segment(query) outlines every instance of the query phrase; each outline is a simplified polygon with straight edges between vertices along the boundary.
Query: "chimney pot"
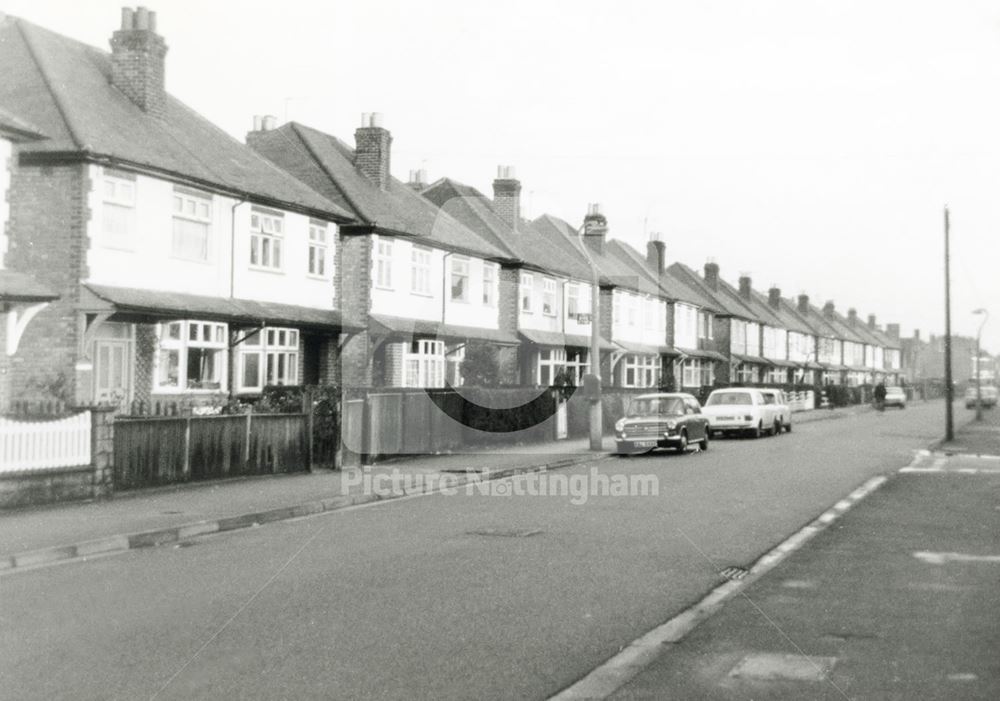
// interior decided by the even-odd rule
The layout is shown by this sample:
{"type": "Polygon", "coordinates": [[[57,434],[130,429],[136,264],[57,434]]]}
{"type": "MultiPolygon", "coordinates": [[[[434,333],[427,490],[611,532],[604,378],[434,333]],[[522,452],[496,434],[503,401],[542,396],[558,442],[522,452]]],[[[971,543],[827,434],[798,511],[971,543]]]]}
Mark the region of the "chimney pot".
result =
{"type": "Polygon", "coordinates": [[[599,204],[596,203],[588,205],[588,212],[584,220],[584,243],[589,246],[599,253],[603,252],[604,245],[608,229],[607,219],[601,212],[599,204]]]}
{"type": "Polygon", "coordinates": [[[134,28],[137,30],[149,30],[149,14],[148,9],[142,6],[139,6],[136,11],[134,17],[134,28]]]}
{"type": "Polygon", "coordinates": [[[263,115],[253,115],[253,131],[261,131],[263,124],[263,115]]]}
{"type": "Polygon", "coordinates": [[[122,8],[122,27],[113,33],[110,43],[112,51],[112,66],[111,83],[142,110],[154,116],[162,117],[166,110],[166,103],[164,59],[168,49],[162,37],[155,33],[155,13],[151,13],[143,6],[134,11],[129,8],[122,8]]]}
{"type": "Polygon", "coordinates": [[[824,306],[823,311],[825,316],[832,318],[835,310],[835,306],[833,301],[827,301],[824,306]]]}
{"type": "Polygon", "coordinates": [[[856,324],[858,320],[857,315],[857,311],[853,308],[848,308],[848,320],[852,326],[856,324]]]}
{"type": "Polygon", "coordinates": [[[264,115],[262,119],[262,130],[267,131],[273,130],[276,126],[276,117],[272,115],[264,115]]]}
{"type": "Polygon", "coordinates": [[[121,11],[121,23],[120,30],[131,30],[135,28],[134,15],[134,9],[127,7],[123,7],[121,11]]]}

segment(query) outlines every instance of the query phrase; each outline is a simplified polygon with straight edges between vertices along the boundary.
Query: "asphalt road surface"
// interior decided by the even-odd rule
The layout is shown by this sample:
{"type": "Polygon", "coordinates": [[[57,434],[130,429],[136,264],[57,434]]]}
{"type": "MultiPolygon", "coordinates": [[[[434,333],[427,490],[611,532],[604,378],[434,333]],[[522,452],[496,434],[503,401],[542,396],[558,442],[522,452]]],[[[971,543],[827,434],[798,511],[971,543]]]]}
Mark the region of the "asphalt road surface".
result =
{"type": "Polygon", "coordinates": [[[702,598],[728,566],[746,566],[871,476],[897,469],[942,431],[943,405],[937,403],[797,426],[792,434],[760,439],[714,440],[707,453],[605,459],[554,473],[589,481],[593,467],[605,476],[655,474],[660,488],[656,496],[577,496],[431,495],[197,539],[184,543],[0,576],[0,697],[15,699],[286,699],[308,698],[379,699],[543,699],[575,681],[635,638],[702,598]]]}

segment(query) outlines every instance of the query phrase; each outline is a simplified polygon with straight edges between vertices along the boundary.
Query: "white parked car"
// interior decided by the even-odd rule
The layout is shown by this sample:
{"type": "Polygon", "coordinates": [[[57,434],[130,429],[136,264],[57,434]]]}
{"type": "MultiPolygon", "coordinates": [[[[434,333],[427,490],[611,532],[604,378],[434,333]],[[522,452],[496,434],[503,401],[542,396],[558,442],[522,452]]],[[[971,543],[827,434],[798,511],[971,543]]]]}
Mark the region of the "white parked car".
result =
{"type": "Polygon", "coordinates": [[[783,429],[787,432],[791,432],[792,428],[791,417],[791,411],[785,394],[781,389],[763,388],[760,390],[763,395],[767,406],[770,406],[781,429],[783,429]]]}
{"type": "Polygon", "coordinates": [[[702,410],[709,420],[709,428],[712,435],[724,433],[739,433],[759,437],[765,433],[775,435],[780,429],[780,424],[774,409],[775,405],[767,403],[761,390],[755,388],[736,387],[714,390],[709,396],[702,410]]]}
{"type": "Polygon", "coordinates": [[[902,387],[894,386],[886,387],[886,395],[883,403],[885,407],[895,406],[905,410],[907,399],[905,391],[902,387]]]}

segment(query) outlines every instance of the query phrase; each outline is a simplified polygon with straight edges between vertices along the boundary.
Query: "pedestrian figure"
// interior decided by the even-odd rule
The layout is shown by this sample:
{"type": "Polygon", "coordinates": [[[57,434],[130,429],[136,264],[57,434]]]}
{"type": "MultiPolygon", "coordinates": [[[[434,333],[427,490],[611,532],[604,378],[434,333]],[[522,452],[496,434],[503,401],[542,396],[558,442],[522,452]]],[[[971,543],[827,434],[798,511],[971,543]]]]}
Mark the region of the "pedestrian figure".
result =
{"type": "Polygon", "coordinates": [[[874,387],[874,396],[876,408],[880,411],[884,410],[884,404],[887,391],[883,381],[881,381],[874,387]]]}

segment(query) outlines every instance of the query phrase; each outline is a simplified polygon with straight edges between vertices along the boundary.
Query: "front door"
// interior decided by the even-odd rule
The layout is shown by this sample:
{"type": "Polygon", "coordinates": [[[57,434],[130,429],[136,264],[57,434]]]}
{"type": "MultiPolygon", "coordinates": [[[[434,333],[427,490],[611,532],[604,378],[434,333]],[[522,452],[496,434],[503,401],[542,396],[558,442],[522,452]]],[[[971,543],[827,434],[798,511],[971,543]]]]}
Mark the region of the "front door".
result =
{"type": "Polygon", "coordinates": [[[94,342],[93,358],[94,362],[94,400],[98,403],[115,405],[125,411],[132,399],[132,349],[131,326],[122,324],[104,324],[98,332],[98,337],[94,342]]]}

